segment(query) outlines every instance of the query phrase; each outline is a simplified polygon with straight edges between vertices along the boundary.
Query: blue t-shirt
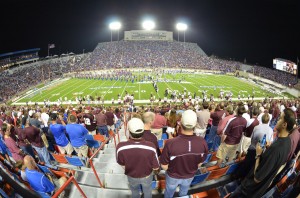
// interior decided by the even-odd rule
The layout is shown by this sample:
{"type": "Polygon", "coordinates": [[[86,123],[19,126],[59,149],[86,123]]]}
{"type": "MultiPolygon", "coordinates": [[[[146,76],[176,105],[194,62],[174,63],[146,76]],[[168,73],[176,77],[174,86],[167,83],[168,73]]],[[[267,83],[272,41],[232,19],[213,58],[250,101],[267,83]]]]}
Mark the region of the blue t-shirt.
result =
{"type": "Polygon", "coordinates": [[[50,130],[52,133],[55,139],[56,144],[62,147],[66,146],[69,142],[65,134],[65,131],[66,127],[60,124],[51,124],[50,126],[50,130]]]}
{"type": "Polygon", "coordinates": [[[8,154],[7,150],[8,150],[5,144],[2,139],[1,137],[0,139],[0,153],[4,154],[2,155],[8,154]]]}
{"type": "Polygon", "coordinates": [[[88,134],[88,130],[83,126],[79,124],[67,124],[66,127],[66,132],[68,133],[71,143],[72,146],[75,147],[80,147],[84,145],[86,145],[86,135],[88,134]]]}
{"type": "Polygon", "coordinates": [[[49,193],[50,193],[55,190],[55,187],[50,181],[44,174],[39,172],[35,170],[28,170],[27,168],[25,169],[26,177],[29,183],[33,190],[40,192],[49,193]]]}

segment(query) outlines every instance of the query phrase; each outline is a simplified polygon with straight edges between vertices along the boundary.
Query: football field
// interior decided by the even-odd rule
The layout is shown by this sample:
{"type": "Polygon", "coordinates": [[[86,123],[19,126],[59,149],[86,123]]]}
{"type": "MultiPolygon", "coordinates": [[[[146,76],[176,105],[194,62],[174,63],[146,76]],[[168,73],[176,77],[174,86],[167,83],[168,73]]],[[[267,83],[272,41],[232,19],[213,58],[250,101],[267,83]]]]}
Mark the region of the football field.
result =
{"type": "Polygon", "coordinates": [[[149,100],[152,93],[155,97],[155,99],[164,99],[164,95],[167,88],[172,91],[177,90],[178,93],[183,93],[183,91],[190,92],[192,96],[196,95],[202,97],[202,91],[206,92],[208,98],[212,93],[216,99],[222,89],[226,95],[226,93],[231,91],[233,94],[233,98],[241,97],[247,99],[249,95],[258,98],[271,96],[272,97],[281,97],[284,95],[280,93],[276,94],[265,88],[264,89],[258,84],[242,79],[233,76],[225,75],[199,74],[165,74],[156,82],[158,87],[158,92],[155,91],[152,81],[139,80],[139,77],[133,82],[130,80],[91,79],[71,78],[67,80],[61,81],[54,84],[38,88],[34,88],[31,92],[26,94],[14,103],[19,104],[29,102],[42,102],[45,100],[49,100],[56,103],[59,98],[63,101],[67,100],[76,101],[76,97],[91,96],[95,99],[99,96],[104,99],[107,103],[113,99],[117,101],[119,93],[122,99],[127,91],[130,94],[134,94],[134,100],[149,100]]]}

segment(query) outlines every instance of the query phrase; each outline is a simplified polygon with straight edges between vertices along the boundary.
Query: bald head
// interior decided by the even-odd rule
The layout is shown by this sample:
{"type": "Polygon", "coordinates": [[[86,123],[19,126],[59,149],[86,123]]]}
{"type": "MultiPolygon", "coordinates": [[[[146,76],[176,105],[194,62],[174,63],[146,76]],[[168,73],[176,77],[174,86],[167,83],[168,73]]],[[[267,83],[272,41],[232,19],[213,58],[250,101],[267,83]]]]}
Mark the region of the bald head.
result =
{"type": "Polygon", "coordinates": [[[30,170],[36,170],[37,168],[37,166],[32,156],[28,155],[27,154],[24,158],[24,166],[30,170]]]}

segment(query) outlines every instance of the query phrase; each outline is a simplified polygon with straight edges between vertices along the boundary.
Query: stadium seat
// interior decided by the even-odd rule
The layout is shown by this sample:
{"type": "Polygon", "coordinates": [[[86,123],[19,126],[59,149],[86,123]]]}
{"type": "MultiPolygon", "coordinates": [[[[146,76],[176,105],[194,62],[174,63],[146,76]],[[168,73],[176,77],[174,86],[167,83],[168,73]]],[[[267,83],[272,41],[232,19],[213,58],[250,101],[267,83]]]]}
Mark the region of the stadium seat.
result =
{"type": "Polygon", "coordinates": [[[166,188],[166,184],[165,180],[158,180],[160,181],[156,181],[158,182],[157,187],[157,188],[161,190],[166,188]]]}
{"type": "Polygon", "coordinates": [[[211,171],[209,175],[206,180],[218,179],[219,178],[226,174],[227,171],[229,167],[227,165],[227,167],[216,169],[211,171]]]}
{"type": "Polygon", "coordinates": [[[102,142],[105,142],[106,139],[104,135],[96,134],[98,135],[94,135],[93,138],[94,140],[102,142]]]}
{"type": "Polygon", "coordinates": [[[228,171],[227,169],[226,175],[228,175],[234,173],[238,168],[240,164],[241,163],[234,163],[230,165],[228,171]]]}
{"type": "Polygon", "coordinates": [[[210,161],[217,161],[219,159],[216,157],[216,153],[218,152],[213,152],[212,153],[211,152],[212,156],[210,161]]]}
{"type": "Polygon", "coordinates": [[[85,138],[87,139],[85,140],[94,140],[94,139],[93,135],[87,134],[85,138]]]}
{"type": "Polygon", "coordinates": [[[5,198],[9,198],[9,197],[2,189],[1,187],[0,189],[0,193],[1,197],[5,198]]]}
{"type": "Polygon", "coordinates": [[[163,148],[164,146],[164,140],[160,139],[162,140],[158,140],[158,142],[159,148],[163,148]]]}
{"type": "Polygon", "coordinates": [[[161,139],[163,140],[168,139],[168,135],[166,133],[162,133],[162,138],[161,139]]]}
{"type": "Polygon", "coordinates": [[[52,153],[51,154],[55,160],[59,163],[67,164],[68,162],[65,157],[66,156],[62,154],[58,154],[52,153]]]}
{"type": "Polygon", "coordinates": [[[94,140],[86,140],[86,142],[89,148],[99,148],[100,147],[100,143],[98,141],[94,140]]]}
{"type": "Polygon", "coordinates": [[[190,198],[204,198],[208,197],[208,193],[206,192],[201,192],[197,193],[190,195],[190,198]]]}
{"type": "Polygon", "coordinates": [[[210,173],[211,172],[208,172],[206,173],[195,175],[191,183],[191,185],[194,185],[202,182],[207,178],[210,173]]]}
{"type": "Polygon", "coordinates": [[[50,196],[46,193],[36,191],[41,197],[42,198],[51,198],[51,196],[50,196]]]}
{"type": "Polygon", "coordinates": [[[236,181],[233,181],[229,183],[224,186],[224,190],[226,191],[226,195],[227,194],[234,192],[235,190],[239,185],[238,181],[234,180],[236,181]]]}
{"type": "Polygon", "coordinates": [[[53,144],[54,150],[58,153],[60,153],[60,151],[59,147],[55,144],[53,144]]]}
{"type": "Polygon", "coordinates": [[[278,190],[277,186],[275,186],[272,188],[261,197],[262,198],[278,197],[279,197],[281,196],[277,196],[280,194],[278,190]]]}
{"type": "Polygon", "coordinates": [[[213,154],[209,153],[206,158],[204,162],[202,163],[204,164],[208,164],[206,163],[210,162],[210,161],[212,157],[212,155],[213,154]]]}
{"type": "Polygon", "coordinates": [[[43,173],[48,174],[46,173],[52,174],[52,172],[45,166],[44,166],[37,164],[38,167],[43,173]]]}
{"type": "Polygon", "coordinates": [[[154,181],[156,180],[152,181],[151,185],[152,189],[157,189],[158,187],[158,181],[154,181]]]}
{"type": "Polygon", "coordinates": [[[74,166],[80,167],[85,166],[85,165],[79,157],[75,156],[69,157],[67,156],[65,157],[69,164],[73,165],[74,166]]]}

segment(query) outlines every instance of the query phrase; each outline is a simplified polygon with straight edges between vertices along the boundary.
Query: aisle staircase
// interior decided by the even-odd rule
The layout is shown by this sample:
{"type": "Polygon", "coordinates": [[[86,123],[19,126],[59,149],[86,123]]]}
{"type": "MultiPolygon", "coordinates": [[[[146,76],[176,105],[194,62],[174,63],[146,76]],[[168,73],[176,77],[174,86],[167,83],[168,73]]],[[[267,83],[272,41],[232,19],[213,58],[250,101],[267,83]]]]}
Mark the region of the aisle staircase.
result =
{"type": "MultiPolygon", "coordinates": [[[[109,143],[105,145],[103,150],[93,159],[94,166],[102,183],[104,184],[104,188],[101,188],[92,170],[86,168],[78,170],[75,178],[79,184],[85,194],[89,198],[123,198],[127,198],[131,197],[131,192],[128,185],[127,177],[124,173],[124,169],[116,162],[116,150],[113,138],[109,143]]],[[[77,188],[73,186],[69,195],[70,198],[76,198],[81,197],[79,192],[77,188]]],[[[123,128],[120,131],[120,141],[127,141],[123,128]]],[[[163,197],[163,194],[159,193],[157,190],[153,190],[153,197],[163,197]]],[[[117,142],[119,142],[117,135],[116,137],[117,142]]]]}

